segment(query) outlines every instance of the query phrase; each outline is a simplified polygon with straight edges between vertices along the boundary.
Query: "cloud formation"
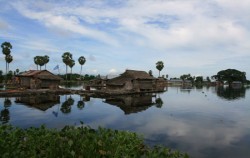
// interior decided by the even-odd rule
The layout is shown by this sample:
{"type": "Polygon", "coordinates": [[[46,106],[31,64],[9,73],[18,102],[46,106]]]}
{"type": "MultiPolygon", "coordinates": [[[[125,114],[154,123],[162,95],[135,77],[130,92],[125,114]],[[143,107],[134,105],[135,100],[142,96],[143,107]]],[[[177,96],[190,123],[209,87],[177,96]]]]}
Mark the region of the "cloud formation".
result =
{"type": "MultiPolygon", "coordinates": [[[[177,76],[184,73],[207,74],[208,76],[214,74],[219,70],[229,68],[234,68],[239,69],[248,73],[247,69],[250,65],[244,62],[235,64],[233,60],[250,59],[249,49],[250,35],[250,3],[246,0],[238,2],[222,0],[213,0],[209,1],[193,0],[161,1],[162,0],[137,1],[130,0],[126,1],[61,1],[58,3],[51,1],[41,1],[37,2],[29,1],[13,1],[3,5],[5,15],[13,11],[16,15],[17,23],[0,16],[0,24],[7,24],[16,29],[12,33],[20,34],[22,28],[14,24],[19,23],[22,27],[34,25],[39,29],[41,45],[47,44],[46,39],[48,38],[51,46],[47,46],[46,49],[53,50],[58,46],[58,52],[62,50],[76,52],[76,56],[82,55],[78,52],[82,52],[89,56],[97,56],[102,60],[95,62],[100,65],[97,72],[107,73],[112,68],[117,67],[118,73],[128,67],[134,69],[151,70],[156,71],[155,64],[158,60],[162,60],[169,69],[164,71],[172,76],[177,76]]],[[[32,34],[31,39],[38,33],[37,29],[32,28],[28,34],[32,34]]],[[[96,66],[89,66],[89,69],[96,69],[96,66]]],[[[34,40],[34,47],[38,47],[34,40]]]]}

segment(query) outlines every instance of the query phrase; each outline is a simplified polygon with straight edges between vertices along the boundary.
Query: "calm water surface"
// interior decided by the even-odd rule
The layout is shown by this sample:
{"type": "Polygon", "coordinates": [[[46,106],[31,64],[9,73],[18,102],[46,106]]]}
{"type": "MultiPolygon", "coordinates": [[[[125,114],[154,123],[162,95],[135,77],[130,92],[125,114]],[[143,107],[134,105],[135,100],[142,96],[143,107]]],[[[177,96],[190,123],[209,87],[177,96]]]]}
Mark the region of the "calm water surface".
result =
{"type": "Polygon", "coordinates": [[[100,126],[115,129],[133,131],[144,135],[146,143],[151,145],[160,144],[186,152],[192,157],[199,158],[223,158],[227,157],[250,158],[250,90],[246,88],[232,90],[228,88],[203,87],[203,88],[184,89],[179,87],[168,87],[166,92],[159,94],[137,96],[115,97],[104,99],[82,97],[78,95],[56,96],[41,96],[38,98],[33,97],[27,98],[0,98],[1,123],[8,123],[20,127],[25,128],[33,126],[37,127],[43,124],[51,128],[61,128],[66,125],[79,125],[81,121],[93,128],[100,126]]]}

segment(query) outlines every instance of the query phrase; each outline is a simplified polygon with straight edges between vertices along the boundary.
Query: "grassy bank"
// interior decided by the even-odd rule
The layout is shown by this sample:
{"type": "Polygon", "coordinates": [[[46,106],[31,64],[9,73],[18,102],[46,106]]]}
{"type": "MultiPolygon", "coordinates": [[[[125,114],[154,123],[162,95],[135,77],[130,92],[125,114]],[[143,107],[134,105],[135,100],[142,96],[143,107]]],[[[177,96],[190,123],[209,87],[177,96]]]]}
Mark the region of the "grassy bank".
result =
{"type": "Polygon", "coordinates": [[[125,157],[155,157],[180,158],[184,158],[188,157],[187,155],[164,147],[157,147],[151,148],[143,144],[143,140],[141,137],[134,133],[124,131],[120,131],[102,128],[95,130],[88,127],[79,127],[67,126],[60,130],[53,129],[49,129],[43,126],[39,128],[34,128],[22,129],[8,125],[0,125],[0,141],[1,157],[78,157],[118,157],[116,158],[125,157]]]}

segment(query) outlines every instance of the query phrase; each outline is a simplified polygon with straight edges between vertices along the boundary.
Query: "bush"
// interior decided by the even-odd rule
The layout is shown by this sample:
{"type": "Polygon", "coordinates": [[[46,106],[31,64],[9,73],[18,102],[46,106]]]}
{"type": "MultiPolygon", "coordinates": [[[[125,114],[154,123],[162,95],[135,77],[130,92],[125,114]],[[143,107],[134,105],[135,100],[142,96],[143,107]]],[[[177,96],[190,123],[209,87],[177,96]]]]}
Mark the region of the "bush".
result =
{"type": "Polygon", "coordinates": [[[136,134],[131,132],[114,130],[102,128],[98,128],[98,130],[95,130],[88,127],[79,127],[67,126],[62,129],[63,130],[49,129],[44,126],[39,127],[41,128],[36,128],[32,127],[27,129],[22,129],[8,125],[0,125],[0,141],[1,157],[120,157],[162,157],[177,158],[182,157],[186,158],[188,156],[177,151],[173,151],[167,148],[158,146],[159,147],[150,148],[143,144],[143,139],[136,134]]]}

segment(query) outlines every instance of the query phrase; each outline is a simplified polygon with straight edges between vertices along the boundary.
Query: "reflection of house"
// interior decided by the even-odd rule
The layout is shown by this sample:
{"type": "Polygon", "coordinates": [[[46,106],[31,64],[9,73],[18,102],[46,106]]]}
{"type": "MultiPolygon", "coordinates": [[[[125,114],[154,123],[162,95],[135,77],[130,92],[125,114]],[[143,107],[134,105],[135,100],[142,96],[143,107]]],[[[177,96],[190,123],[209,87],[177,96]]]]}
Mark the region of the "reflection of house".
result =
{"type": "Polygon", "coordinates": [[[139,96],[141,95],[137,95],[135,96],[120,96],[109,98],[107,98],[105,102],[109,104],[117,106],[122,110],[123,110],[125,114],[135,113],[143,111],[147,109],[154,104],[152,101],[152,95],[145,95],[139,96]]]}
{"type": "Polygon", "coordinates": [[[106,88],[109,90],[118,91],[133,91],[137,92],[155,90],[159,90],[156,88],[160,86],[157,86],[157,81],[158,79],[151,76],[147,73],[145,71],[127,70],[125,72],[118,77],[108,80],[106,84],[106,88]]]}
{"type": "Polygon", "coordinates": [[[61,80],[63,80],[58,76],[57,76],[46,70],[31,70],[16,76],[20,78],[20,86],[23,87],[32,89],[47,88],[54,89],[58,88],[60,81],[61,80]]]}
{"type": "Polygon", "coordinates": [[[241,88],[242,86],[242,82],[240,81],[233,81],[231,84],[232,88],[241,88]]]}
{"type": "Polygon", "coordinates": [[[51,95],[51,94],[49,95],[42,95],[34,96],[20,97],[16,98],[16,103],[21,103],[25,105],[27,105],[33,107],[34,107],[43,111],[45,111],[51,107],[55,105],[60,103],[60,96],[56,95],[51,95]]]}

